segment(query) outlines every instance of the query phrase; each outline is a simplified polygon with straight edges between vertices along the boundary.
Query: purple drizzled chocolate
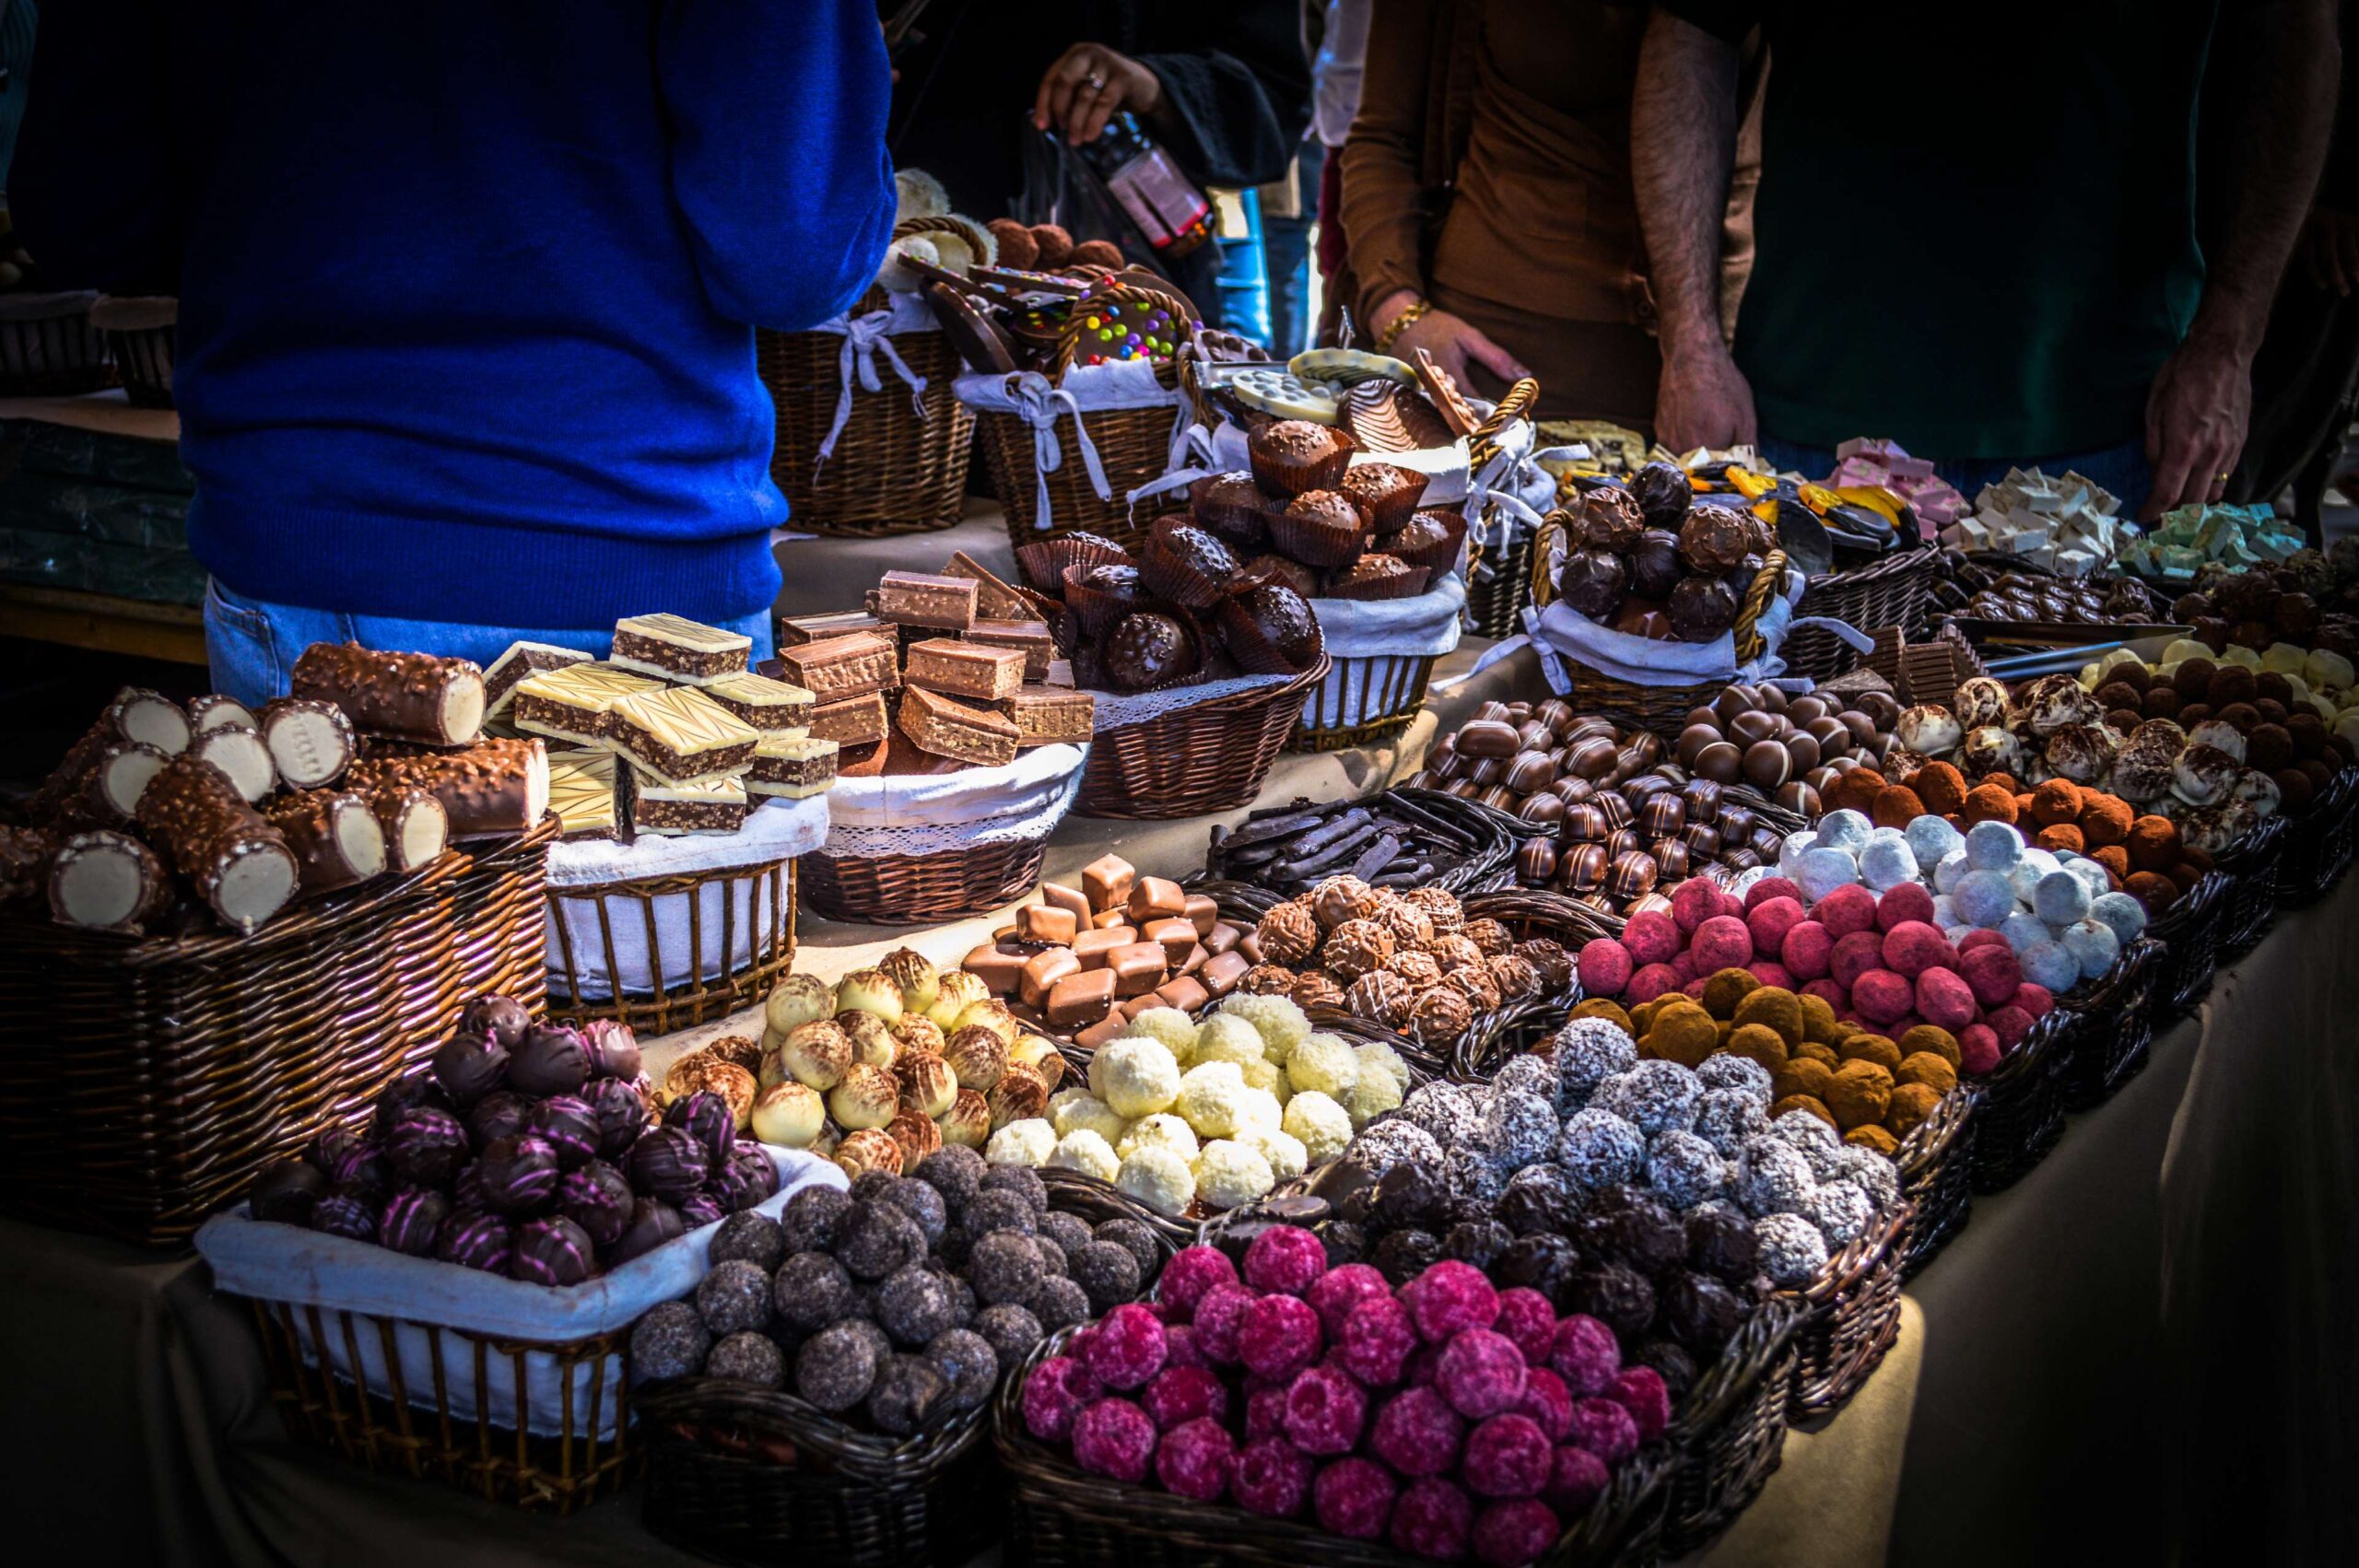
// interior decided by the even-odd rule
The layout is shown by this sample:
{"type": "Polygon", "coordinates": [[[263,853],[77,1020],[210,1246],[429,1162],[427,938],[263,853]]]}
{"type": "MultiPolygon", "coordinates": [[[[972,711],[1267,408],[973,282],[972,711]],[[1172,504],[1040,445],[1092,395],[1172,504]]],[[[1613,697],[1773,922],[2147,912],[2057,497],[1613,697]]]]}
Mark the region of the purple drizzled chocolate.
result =
{"type": "Polygon", "coordinates": [[[333,1188],[381,1196],[393,1187],[393,1171],[381,1147],[372,1141],[357,1141],[341,1148],[333,1162],[323,1168],[333,1188]]]}
{"type": "Polygon", "coordinates": [[[486,1199],[494,1210],[511,1215],[527,1215],[540,1211],[554,1198],[560,1172],[555,1150],[545,1141],[527,1132],[497,1140],[486,1148],[476,1164],[486,1199]]]}
{"type": "Polygon", "coordinates": [[[329,1191],[330,1183],[319,1168],[304,1159],[288,1159],[271,1165],[257,1178],[249,1194],[252,1216],[258,1220],[297,1225],[308,1225],[315,1203],[329,1191]]]}
{"type": "Polygon", "coordinates": [[[480,1038],[489,1033],[502,1048],[512,1052],[532,1024],[529,1012],[519,1002],[504,994],[487,993],[473,999],[463,1011],[459,1027],[462,1034],[471,1038],[480,1038]]]}
{"type": "Polygon", "coordinates": [[[593,1072],[603,1077],[635,1080],[642,1070],[642,1055],[633,1032],[628,1025],[614,1020],[596,1020],[585,1025],[582,1034],[593,1072]]]}
{"type": "Polygon", "coordinates": [[[601,1131],[596,1117],[587,1103],[571,1095],[560,1095],[540,1101],[532,1107],[527,1123],[528,1131],[548,1142],[556,1152],[562,1170],[575,1170],[597,1155],[601,1131]]]}
{"type": "Polygon", "coordinates": [[[675,1101],[664,1112],[665,1126],[686,1129],[702,1144],[712,1165],[725,1163],[732,1155],[735,1140],[735,1117],[726,1098],[711,1090],[698,1091],[675,1101]]]}
{"type": "Polygon", "coordinates": [[[593,1161],[561,1178],[557,1199],[560,1213],[581,1228],[597,1246],[612,1246],[621,1237],[634,1212],[635,1198],[623,1174],[603,1161],[593,1161]]]}
{"type": "Polygon", "coordinates": [[[376,1208],[361,1196],[345,1192],[332,1192],[317,1199],[312,1208],[309,1223],[314,1231],[364,1242],[374,1241],[379,1231],[376,1208]]]}
{"type": "Polygon", "coordinates": [[[641,1197],[634,1206],[629,1221],[609,1255],[609,1267],[617,1267],[684,1235],[687,1227],[678,1210],[660,1199],[641,1197]]]}
{"type": "Polygon", "coordinates": [[[389,1135],[385,1151],[387,1162],[403,1181],[415,1186],[440,1188],[449,1185],[471,1152],[467,1128],[451,1112],[423,1104],[410,1106],[396,1118],[389,1135]]]}
{"type": "Polygon", "coordinates": [[[435,1080],[454,1105],[462,1108],[471,1106],[502,1084],[511,1055],[491,1032],[456,1035],[437,1049],[430,1065],[435,1080]]]}
{"type": "Polygon", "coordinates": [[[374,1100],[371,1121],[371,1134],[381,1141],[390,1136],[393,1125],[403,1112],[415,1106],[428,1105],[445,1109],[452,1108],[447,1097],[429,1074],[420,1073],[396,1081],[380,1092],[374,1100]]]}
{"type": "Polygon", "coordinates": [[[617,1078],[602,1079],[589,1085],[585,1097],[600,1127],[598,1154],[612,1162],[627,1155],[647,1126],[649,1116],[645,1099],[630,1081],[617,1078]]]}
{"type": "Polygon", "coordinates": [[[479,1161],[468,1164],[461,1170],[453,1184],[452,1195],[453,1212],[478,1213],[489,1212],[491,1206],[484,1190],[479,1161]]]}
{"type": "Polygon", "coordinates": [[[505,1273],[512,1246],[512,1233],[506,1223],[491,1215],[462,1213],[452,1213],[440,1228],[434,1245],[434,1256],[442,1260],[489,1272],[505,1273]]]}
{"type": "Polygon", "coordinates": [[[704,1143],[681,1127],[659,1127],[645,1133],[631,1149],[627,1170],[635,1190],[679,1205],[699,1191],[709,1172],[710,1162],[704,1143]]]}
{"type": "Polygon", "coordinates": [[[532,1097],[577,1094],[590,1076],[590,1059],[581,1034],[568,1026],[543,1023],[533,1026],[511,1050],[507,1075],[510,1087],[532,1097]]]}
{"type": "Polygon", "coordinates": [[[593,1262],[592,1241],[580,1226],[562,1217],[536,1220],[522,1227],[516,1235],[510,1269],[511,1277],[526,1282],[552,1286],[565,1286],[578,1283],[591,1273],[593,1262]]]}
{"type": "Polygon", "coordinates": [[[527,1130],[534,1102],[511,1091],[502,1090],[491,1093],[476,1103],[467,1115],[467,1125],[474,1147],[479,1152],[499,1138],[510,1137],[527,1130]]]}
{"type": "Polygon", "coordinates": [[[687,1197],[678,1207],[684,1226],[692,1229],[717,1223],[726,1217],[727,1210],[709,1192],[700,1190],[687,1197]]]}
{"type": "Polygon", "coordinates": [[[396,1191],[387,1202],[380,1225],[379,1241],[389,1248],[416,1258],[431,1255],[440,1229],[452,1212],[450,1202],[440,1193],[422,1188],[405,1188],[396,1191]]]}
{"type": "Polygon", "coordinates": [[[745,1178],[759,1191],[758,1202],[775,1195],[780,1185],[776,1164],[762,1144],[756,1141],[741,1138],[735,1141],[731,1157],[732,1164],[744,1167],[745,1178]]]}

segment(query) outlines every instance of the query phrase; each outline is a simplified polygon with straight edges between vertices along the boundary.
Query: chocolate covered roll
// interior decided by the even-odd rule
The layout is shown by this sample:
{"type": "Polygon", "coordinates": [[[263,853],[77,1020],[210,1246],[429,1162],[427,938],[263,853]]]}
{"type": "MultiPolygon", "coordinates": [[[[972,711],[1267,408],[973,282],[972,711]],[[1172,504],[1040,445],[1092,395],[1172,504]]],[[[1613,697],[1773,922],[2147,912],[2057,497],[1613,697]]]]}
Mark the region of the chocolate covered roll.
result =
{"type": "Polygon", "coordinates": [[[357,643],[314,643],[300,656],[290,677],[293,696],[333,702],[365,733],[445,746],[468,744],[479,737],[487,702],[482,670],[470,661],[421,654],[369,649],[357,643]]]}
{"type": "Polygon", "coordinates": [[[279,774],[268,745],[257,730],[227,726],[198,734],[190,742],[189,752],[218,766],[249,803],[258,803],[276,787],[279,774]]]}
{"type": "Polygon", "coordinates": [[[0,905],[33,897],[42,890],[56,845],[55,836],[43,828],[0,825],[0,905]]]}
{"type": "Polygon", "coordinates": [[[271,801],[264,809],[264,819],[282,833],[299,862],[301,889],[314,894],[348,886],[381,874],[387,867],[386,837],[382,826],[364,798],[351,791],[311,790],[288,792],[271,801]]]}
{"type": "Polygon", "coordinates": [[[293,789],[321,788],[337,781],[358,755],[358,740],[351,720],[334,703],[313,698],[290,697],[276,699],[264,708],[258,725],[279,775],[293,789]]]}
{"type": "Polygon", "coordinates": [[[403,875],[432,861],[446,848],[449,836],[448,815],[439,799],[421,788],[387,786],[358,792],[367,801],[381,825],[388,868],[403,875]]]}
{"type": "Polygon", "coordinates": [[[226,925],[250,935],[293,897],[299,880],[299,865],[284,837],[246,802],[223,769],[199,757],[186,755],[173,757],[148,786],[135,813],[138,824],[226,925]]]}
{"type": "Polygon", "coordinates": [[[149,743],[118,740],[101,748],[76,793],[62,803],[52,819],[61,832],[120,825],[130,821],[147,787],[171,759],[166,753],[149,743]]]}
{"type": "Polygon", "coordinates": [[[125,687],[71,748],[26,804],[27,816],[35,824],[54,825],[65,830],[113,821],[117,814],[92,792],[93,776],[108,759],[109,749],[128,742],[149,746],[169,757],[186,749],[192,735],[187,716],[176,704],[152,690],[125,687]]]}
{"type": "Polygon", "coordinates": [[[187,709],[194,733],[199,735],[218,729],[257,729],[259,721],[254,712],[238,699],[220,694],[209,694],[191,698],[187,709]]]}
{"type": "Polygon", "coordinates": [[[462,752],[366,758],[353,764],[347,777],[350,786],[367,795],[389,789],[421,789],[433,795],[445,809],[450,837],[459,838],[527,832],[547,809],[549,784],[546,746],[539,738],[484,740],[462,752]]]}
{"type": "Polygon", "coordinates": [[[102,829],[74,835],[59,846],[49,865],[48,892],[53,916],[61,923],[92,929],[134,930],[165,904],[169,887],[163,865],[147,845],[124,833],[102,829]]]}

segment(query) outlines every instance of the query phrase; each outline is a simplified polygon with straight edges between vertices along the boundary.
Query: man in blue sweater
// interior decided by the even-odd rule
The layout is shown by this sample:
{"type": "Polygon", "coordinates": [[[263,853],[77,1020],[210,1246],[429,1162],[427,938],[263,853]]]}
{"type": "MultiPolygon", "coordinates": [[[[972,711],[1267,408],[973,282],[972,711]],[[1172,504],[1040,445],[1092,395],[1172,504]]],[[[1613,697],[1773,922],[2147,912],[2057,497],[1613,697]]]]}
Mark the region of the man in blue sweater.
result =
{"type": "Polygon", "coordinates": [[[77,0],[47,8],[10,197],[19,233],[53,285],[181,297],[175,385],[185,462],[197,480],[190,545],[213,575],[205,622],[216,685],[249,700],[285,691],[291,664],[309,642],[334,638],[490,660],[517,637],[604,651],[616,617],[663,609],[750,634],[764,656],[779,574],[768,538],[788,511],[769,474],[774,414],[755,369],[752,326],[800,329],[840,312],[872,279],[895,220],[894,185],[883,141],[890,77],[874,6],[857,0],[357,0],[328,6],[303,0],[77,0]]]}

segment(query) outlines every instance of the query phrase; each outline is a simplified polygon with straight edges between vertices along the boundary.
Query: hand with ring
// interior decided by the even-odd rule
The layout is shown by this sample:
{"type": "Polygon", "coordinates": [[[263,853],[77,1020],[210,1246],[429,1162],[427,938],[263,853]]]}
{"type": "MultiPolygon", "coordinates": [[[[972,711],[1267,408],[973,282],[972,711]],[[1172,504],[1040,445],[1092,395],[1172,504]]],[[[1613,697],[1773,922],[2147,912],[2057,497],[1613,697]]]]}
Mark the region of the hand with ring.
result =
{"type": "Polygon", "coordinates": [[[1142,116],[1152,113],[1163,101],[1162,85],[1154,72],[1138,62],[1102,45],[1086,42],[1073,45],[1047,70],[1039,86],[1032,119],[1036,128],[1056,132],[1076,146],[1096,140],[1114,113],[1126,110],[1142,116]]]}

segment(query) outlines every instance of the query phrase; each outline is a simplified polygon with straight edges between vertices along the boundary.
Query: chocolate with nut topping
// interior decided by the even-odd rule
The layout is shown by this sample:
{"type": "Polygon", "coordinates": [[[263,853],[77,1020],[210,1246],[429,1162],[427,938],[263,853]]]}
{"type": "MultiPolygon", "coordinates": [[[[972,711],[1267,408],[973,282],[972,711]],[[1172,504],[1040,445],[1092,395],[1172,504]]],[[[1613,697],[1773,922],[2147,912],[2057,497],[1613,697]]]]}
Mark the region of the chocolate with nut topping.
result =
{"type": "Polygon", "coordinates": [[[312,894],[346,887],[382,873],[387,864],[385,837],[381,824],[364,798],[351,791],[307,790],[282,793],[266,803],[263,815],[282,833],[298,860],[302,889],[312,894]]]}
{"type": "Polygon", "coordinates": [[[480,669],[470,661],[415,653],[370,649],[357,643],[314,643],[299,659],[291,674],[291,695],[331,702],[341,708],[360,732],[443,746],[464,745],[478,738],[486,708],[484,681],[480,669]]]}
{"type": "Polygon", "coordinates": [[[857,633],[781,649],[779,655],[783,679],[811,691],[820,704],[872,691],[895,689],[898,684],[897,646],[889,637],[865,633],[857,633]]]}
{"type": "Polygon", "coordinates": [[[226,924],[245,934],[258,929],[293,896],[299,883],[299,865],[284,837],[242,799],[226,774],[211,762],[184,754],[172,759],[147,786],[137,807],[137,823],[226,924]]]}
{"type": "Polygon", "coordinates": [[[447,845],[449,831],[448,814],[439,798],[416,786],[381,785],[371,789],[358,790],[379,820],[385,843],[389,868],[396,873],[407,873],[439,858],[447,845]]]}
{"type": "Polygon", "coordinates": [[[346,778],[350,788],[369,795],[384,789],[417,788],[431,793],[443,806],[451,837],[459,838],[522,833],[537,825],[548,805],[548,771],[545,743],[537,738],[485,740],[464,751],[431,755],[367,758],[354,764],[346,778]]]}
{"type": "Polygon", "coordinates": [[[109,830],[97,830],[67,837],[48,860],[48,895],[53,918],[63,924],[100,930],[134,930],[165,905],[169,886],[162,864],[147,846],[128,835],[109,830]]]}
{"type": "Polygon", "coordinates": [[[259,720],[260,731],[280,778],[293,788],[315,788],[336,782],[358,755],[358,739],[350,719],[334,704],[312,698],[281,697],[265,706],[259,720]]]}

